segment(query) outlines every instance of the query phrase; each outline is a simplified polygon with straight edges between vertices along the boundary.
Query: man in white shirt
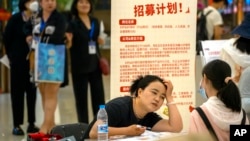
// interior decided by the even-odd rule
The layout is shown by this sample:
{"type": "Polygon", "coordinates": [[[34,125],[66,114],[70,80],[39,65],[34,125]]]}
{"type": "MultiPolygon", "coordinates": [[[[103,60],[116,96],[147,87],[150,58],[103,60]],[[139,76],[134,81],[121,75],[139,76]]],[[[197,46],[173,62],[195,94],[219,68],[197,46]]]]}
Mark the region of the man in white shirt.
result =
{"type": "Polygon", "coordinates": [[[227,4],[228,4],[227,0],[213,0],[213,2],[208,6],[204,9],[204,14],[208,13],[209,11],[213,11],[208,14],[207,17],[207,21],[206,25],[208,33],[208,39],[211,40],[216,40],[221,39],[221,37],[223,33],[223,20],[220,11],[222,11],[227,4]]]}

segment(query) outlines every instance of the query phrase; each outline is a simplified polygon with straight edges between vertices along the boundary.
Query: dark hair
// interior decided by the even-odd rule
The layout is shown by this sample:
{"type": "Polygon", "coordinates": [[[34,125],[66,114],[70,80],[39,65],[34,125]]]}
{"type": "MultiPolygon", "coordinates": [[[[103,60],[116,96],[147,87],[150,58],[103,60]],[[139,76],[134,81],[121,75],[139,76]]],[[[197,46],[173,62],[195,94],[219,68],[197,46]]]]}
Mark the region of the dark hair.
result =
{"type": "Polygon", "coordinates": [[[249,45],[250,43],[250,39],[242,37],[239,37],[234,43],[235,46],[236,44],[236,48],[240,50],[242,53],[246,53],[250,55],[250,49],[249,45]]]}
{"type": "Polygon", "coordinates": [[[228,0],[213,0],[213,2],[217,3],[223,1],[224,1],[224,3],[227,7],[228,5],[228,0]]]}
{"type": "Polygon", "coordinates": [[[153,75],[145,75],[147,76],[142,77],[144,76],[140,76],[132,82],[132,84],[130,88],[130,94],[136,97],[138,96],[138,89],[140,88],[144,90],[150,83],[158,81],[161,82],[166,88],[168,87],[164,84],[163,79],[160,78],[160,77],[153,75]]]}
{"type": "MultiPolygon", "coordinates": [[[[71,14],[74,16],[78,17],[78,15],[77,4],[79,0],[75,0],[72,2],[71,9],[71,14]]],[[[89,14],[91,14],[93,10],[93,4],[92,0],[88,0],[88,1],[90,4],[90,9],[89,14]]]]}
{"type": "Polygon", "coordinates": [[[25,6],[26,3],[30,1],[31,0],[19,0],[19,4],[18,5],[19,11],[22,11],[20,12],[27,10],[27,8],[25,6]]]}
{"type": "Polygon", "coordinates": [[[240,93],[238,88],[235,83],[231,80],[226,84],[225,81],[226,77],[231,77],[231,69],[229,65],[225,62],[221,60],[213,60],[206,64],[202,71],[202,76],[206,75],[206,76],[211,82],[213,87],[217,90],[218,90],[217,97],[229,108],[233,110],[231,111],[237,111],[237,112],[241,111],[241,102],[240,93]]]}

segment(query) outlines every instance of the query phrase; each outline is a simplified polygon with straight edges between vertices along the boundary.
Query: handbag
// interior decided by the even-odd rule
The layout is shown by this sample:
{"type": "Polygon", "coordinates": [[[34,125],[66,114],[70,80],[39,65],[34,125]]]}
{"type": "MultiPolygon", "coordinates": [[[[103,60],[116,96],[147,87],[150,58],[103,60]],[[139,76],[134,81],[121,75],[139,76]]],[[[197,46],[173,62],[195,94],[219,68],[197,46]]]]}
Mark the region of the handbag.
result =
{"type": "Polygon", "coordinates": [[[68,138],[73,136],[74,137],[76,141],[82,141],[84,137],[85,130],[88,128],[88,124],[86,123],[69,123],[71,124],[58,125],[52,128],[52,129],[50,133],[53,134],[57,134],[61,136],[65,139],[66,138],[68,138]]]}
{"type": "Polygon", "coordinates": [[[101,70],[103,75],[109,75],[110,73],[110,66],[108,61],[105,57],[101,56],[98,52],[97,55],[98,59],[99,57],[99,66],[101,70]]]}
{"type": "Polygon", "coordinates": [[[47,43],[41,43],[41,41],[38,45],[38,47],[35,51],[35,81],[38,82],[45,82],[60,83],[64,81],[65,60],[65,46],[64,44],[58,45],[47,43]]]}
{"type": "Polygon", "coordinates": [[[100,57],[99,60],[99,65],[103,75],[109,75],[110,73],[110,66],[107,59],[103,57],[100,57]]]}
{"type": "Polygon", "coordinates": [[[47,134],[41,133],[37,132],[39,133],[29,133],[27,139],[27,141],[54,141],[62,139],[62,136],[61,136],[57,134],[47,134]]]}

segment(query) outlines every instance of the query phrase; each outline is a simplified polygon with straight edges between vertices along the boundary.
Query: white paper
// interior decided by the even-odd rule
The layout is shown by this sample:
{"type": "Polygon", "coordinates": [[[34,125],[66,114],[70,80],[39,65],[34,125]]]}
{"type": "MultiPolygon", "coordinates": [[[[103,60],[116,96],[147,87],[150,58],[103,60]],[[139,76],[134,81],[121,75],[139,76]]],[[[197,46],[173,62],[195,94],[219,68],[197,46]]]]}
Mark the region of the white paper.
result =
{"type": "Polygon", "coordinates": [[[7,58],[7,55],[4,55],[0,60],[0,62],[4,64],[7,68],[10,68],[8,56],[7,58]]]}
{"type": "Polygon", "coordinates": [[[100,33],[103,33],[105,29],[103,21],[101,19],[100,26],[100,33]]]}
{"type": "Polygon", "coordinates": [[[100,26],[100,31],[99,38],[100,38],[105,41],[103,42],[105,43],[107,35],[104,31],[105,29],[103,21],[101,19],[100,26]]]}
{"type": "Polygon", "coordinates": [[[143,141],[141,140],[146,141],[157,141],[161,139],[166,139],[176,137],[181,135],[185,135],[187,133],[183,132],[179,133],[165,132],[155,132],[146,130],[142,135],[138,136],[127,137],[122,135],[120,136],[113,136],[112,135],[111,140],[118,141],[143,141]]]}
{"type": "Polygon", "coordinates": [[[203,66],[209,62],[216,59],[220,59],[220,51],[222,47],[223,44],[227,41],[229,40],[206,40],[208,41],[203,41],[201,42],[202,46],[202,51],[201,56],[202,64],[203,66]]]}

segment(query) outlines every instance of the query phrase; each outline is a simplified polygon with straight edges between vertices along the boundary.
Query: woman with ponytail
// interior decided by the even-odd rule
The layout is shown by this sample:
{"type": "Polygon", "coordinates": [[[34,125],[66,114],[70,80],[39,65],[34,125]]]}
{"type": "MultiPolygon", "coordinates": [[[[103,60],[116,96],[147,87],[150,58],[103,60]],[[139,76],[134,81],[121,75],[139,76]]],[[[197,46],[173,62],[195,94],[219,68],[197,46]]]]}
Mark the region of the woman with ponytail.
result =
{"type": "Polygon", "coordinates": [[[207,101],[200,106],[200,108],[204,113],[208,120],[207,122],[199,115],[198,110],[193,110],[191,114],[190,121],[190,133],[207,133],[213,130],[214,132],[213,136],[218,140],[223,141],[229,141],[230,125],[250,124],[249,123],[244,112],[241,106],[241,100],[240,93],[237,86],[233,81],[231,77],[231,69],[228,63],[221,60],[214,60],[205,65],[202,71],[202,75],[201,90],[207,98],[207,101]],[[208,127],[204,124],[209,122],[211,125],[211,129],[208,130],[208,127]]]}

